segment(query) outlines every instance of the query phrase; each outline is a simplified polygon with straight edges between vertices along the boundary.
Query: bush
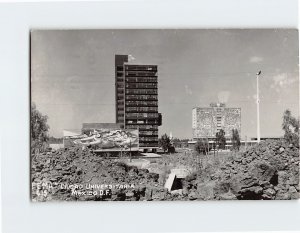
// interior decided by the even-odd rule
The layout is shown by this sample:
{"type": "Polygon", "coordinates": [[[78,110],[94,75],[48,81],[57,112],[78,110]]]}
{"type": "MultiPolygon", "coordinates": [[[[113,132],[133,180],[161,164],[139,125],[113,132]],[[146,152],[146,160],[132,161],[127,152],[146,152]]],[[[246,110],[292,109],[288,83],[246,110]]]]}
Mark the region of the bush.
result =
{"type": "Polygon", "coordinates": [[[47,147],[47,142],[49,138],[48,133],[49,127],[47,123],[48,116],[41,113],[37,110],[36,106],[33,102],[31,105],[31,116],[30,123],[31,143],[31,150],[32,154],[35,154],[36,152],[45,151],[48,146],[47,147]]]}
{"type": "Polygon", "coordinates": [[[283,118],[282,128],[284,131],[284,138],[288,143],[292,144],[298,148],[299,148],[299,120],[298,120],[294,117],[292,115],[290,110],[286,110],[284,113],[283,118]]]}

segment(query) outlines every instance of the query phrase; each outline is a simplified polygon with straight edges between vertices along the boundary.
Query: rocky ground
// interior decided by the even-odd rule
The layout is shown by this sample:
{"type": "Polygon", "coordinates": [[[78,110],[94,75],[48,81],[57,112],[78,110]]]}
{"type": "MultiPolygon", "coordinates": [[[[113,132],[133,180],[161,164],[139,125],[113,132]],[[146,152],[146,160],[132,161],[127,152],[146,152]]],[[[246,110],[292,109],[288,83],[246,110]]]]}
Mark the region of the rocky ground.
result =
{"type": "Polygon", "coordinates": [[[61,149],[54,152],[41,154],[33,156],[31,172],[32,188],[32,201],[64,200],[89,200],[93,201],[108,200],[205,200],[262,199],[268,200],[289,199],[295,199],[299,197],[299,149],[282,141],[265,141],[243,152],[232,154],[225,156],[215,155],[202,156],[200,170],[194,153],[180,153],[172,155],[167,155],[155,162],[150,164],[149,169],[140,169],[112,159],[103,158],[93,152],[75,147],[68,149],[61,149]],[[189,167],[192,174],[182,180],[182,189],[177,190],[170,193],[163,186],[170,169],[175,167],[189,167]],[[101,193],[101,190],[108,190],[108,193],[101,193]]]}
{"type": "Polygon", "coordinates": [[[294,146],[283,141],[264,141],[243,153],[238,153],[230,157],[216,169],[213,168],[213,164],[203,169],[200,175],[194,174],[186,178],[183,183],[183,195],[188,197],[191,200],[231,200],[235,199],[242,200],[286,200],[299,198],[299,149],[294,146]]]}
{"type": "Polygon", "coordinates": [[[156,199],[160,194],[165,192],[163,185],[158,182],[159,175],[155,173],[151,173],[146,169],[139,169],[135,167],[131,167],[115,160],[103,158],[96,154],[88,150],[83,150],[78,147],[67,149],[61,149],[55,152],[39,154],[32,159],[31,179],[32,183],[32,201],[39,201],[62,200],[149,200],[156,199]],[[100,193],[100,190],[109,190],[109,193],[104,193],[100,193]]]}

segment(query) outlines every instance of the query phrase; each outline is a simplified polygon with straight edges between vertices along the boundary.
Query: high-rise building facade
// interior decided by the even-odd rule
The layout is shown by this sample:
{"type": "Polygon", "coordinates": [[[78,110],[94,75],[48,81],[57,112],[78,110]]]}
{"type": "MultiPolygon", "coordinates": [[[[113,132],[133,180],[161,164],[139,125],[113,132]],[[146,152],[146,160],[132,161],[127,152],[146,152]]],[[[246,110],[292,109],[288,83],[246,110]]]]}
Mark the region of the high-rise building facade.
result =
{"type": "Polygon", "coordinates": [[[128,55],[116,55],[115,58],[115,97],[116,101],[115,105],[116,111],[116,123],[119,123],[121,126],[121,128],[124,128],[124,119],[125,115],[124,110],[124,103],[125,103],[124,99],[125,95],[124,88],[124,64],[128,62],[128,55]]]}
{"type": "Polygon", "coordinates": [[[215,138],[217,132],[223,129],[225,133],[225,137],[230,138],[232,134],[232,129],[237,129],[241,136],[241,108],[227,108],[224,103],[213,103],[208,107],[197,107],[192,110],[192,121],[193,137],[194,139],[205,138],[215,138]]]}
{"type": "Polygon", "coordinates": [[[154,149],[158,148],[158,126],[161,125],[161,114],[158,113],[158,86],[157,65],[136,65],[128,63],[128,55],[115,55],[115,74],[116,96],[116,123],[119,123],[124,129],[139,129],[139,144],[140,148],[149,149],[154,149]]]}

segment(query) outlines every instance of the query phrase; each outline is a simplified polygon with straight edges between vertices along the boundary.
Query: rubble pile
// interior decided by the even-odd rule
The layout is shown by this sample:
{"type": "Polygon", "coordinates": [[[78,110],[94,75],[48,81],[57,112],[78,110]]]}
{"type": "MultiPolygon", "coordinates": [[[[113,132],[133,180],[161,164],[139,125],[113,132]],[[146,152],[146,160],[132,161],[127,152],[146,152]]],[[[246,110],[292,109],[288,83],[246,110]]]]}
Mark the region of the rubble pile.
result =
{"type": "Polygon", "coordinates": [[[202,171],[200,176],[195,174],[186,178],[183,182],[183,192],[187,195],[190,200],[231,200],[236,199],[243,200],[286,200],[299,198],[299,148],[291,144],[287,144],[284,140],[278,141],[268,140],[250,148],[245,153],[238,153],[217,169],[211,166],[202,171]]]}
{"type": "Polygon", "coordinates": [[[124,163],[109,159],[105,159],[89,150],[82,150],[81,147],[73,147],[58,150],[54,152],[39,154],[32,158],[31,174],[32,186],[32,199],[35,201],[58,200],[160,200],[165,199],[166,191],[163,187],[163,184],[159,183],[159,175],[155,173],[151,173],[146,169],[140,169],[128,166],[124,163]],[[98,192],[97,195],[79,195],[75,195],[71,192],[75,189],[78,191],[87,191],[92,192],[102,190],[109,190],[109,194],[103,195],[98,192]],[[93,185],[103,185],[95,188],[93,185]]]}

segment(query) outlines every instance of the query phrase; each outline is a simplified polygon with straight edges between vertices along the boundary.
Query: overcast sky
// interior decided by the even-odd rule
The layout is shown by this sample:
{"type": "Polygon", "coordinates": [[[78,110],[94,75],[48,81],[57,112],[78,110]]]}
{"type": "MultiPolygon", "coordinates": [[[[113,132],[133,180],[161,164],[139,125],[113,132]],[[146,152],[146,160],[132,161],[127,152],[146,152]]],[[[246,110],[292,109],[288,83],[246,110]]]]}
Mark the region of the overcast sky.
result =
{"type": "Polygon", "coordinates": [[[134,58],[131,64],[151,64],[158,65],[159,95],[159,110],[163,117],[163,123],[159,130],[159,135],[172,132],[173,137],[184,138],[192,138],[192,107],[206,107],[212,102],[225,102],[228,107],[240,107],[242,111],[242,137],[255,137],[256,131],[256,82],[255,75],[258,70],[263,70],[260,81],[261,99],[261,136],[281,136],[283,133],[281,129],[282,117],[284,109],[290,109],[295,117],[299,112],[298,46],[298,31],[283,29],[277,30],[266,29],[254,30],[207,30],[53,30],[49,31],[41,30],[34,31],[31,35],[31,69],[32,99],[40,111],[49,116],[50,136],[61,137],[63,129],[81,129],[82,122],[115,122],[114,54],[131,54],[134,58]]]}

